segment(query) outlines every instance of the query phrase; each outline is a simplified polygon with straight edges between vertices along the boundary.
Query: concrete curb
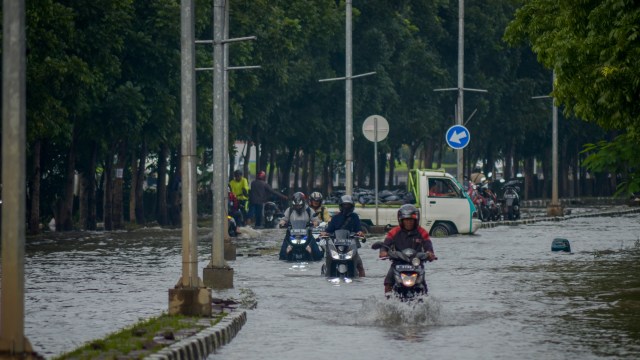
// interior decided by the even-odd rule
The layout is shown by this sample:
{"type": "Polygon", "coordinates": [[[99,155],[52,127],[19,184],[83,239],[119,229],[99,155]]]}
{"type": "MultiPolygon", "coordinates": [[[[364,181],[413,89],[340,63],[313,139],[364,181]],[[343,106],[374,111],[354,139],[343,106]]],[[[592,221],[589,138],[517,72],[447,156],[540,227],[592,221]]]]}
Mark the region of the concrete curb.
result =
{"type": "MultiPolygon", "coordinates": [[[[564,206],[580,204],[594,204],[619,205],[626,204],[629,200],[624,199],[620,198],[608,197],[586,197],[584,198],[561,198],[558,200],[560,204],[564,206]]],[[[521,207],[547,207],[551,201],[550,199],[537,199],[533,200],[521,200],[521,207]]]]}
{"type": "Polygon", "coordinates": [[[177,342],[158,352],[143,358],[151,360],[196,360],[205,359],[208,355],[213,353],[222,346],[228,344],[237,334],[246,322],[247,318],[246,311],[240,312],[232,312],[215,325],[202,331],[195,335],[177,342]]]}
{"type": "Polygon", "coordinates": [[[607,211],[592,213],[584,214],[570,215],[559,217],[542,217],[518,220],[510,221],[482,222],[481,228],[493,228],[499,226],[515,226],[525,224],[530,224],[543,221],[562,221],[576,218],[589,217],[619,216],[622,215],[636,213],[640,213],[640,208],[625,210],[615,211],[607,211]]]}

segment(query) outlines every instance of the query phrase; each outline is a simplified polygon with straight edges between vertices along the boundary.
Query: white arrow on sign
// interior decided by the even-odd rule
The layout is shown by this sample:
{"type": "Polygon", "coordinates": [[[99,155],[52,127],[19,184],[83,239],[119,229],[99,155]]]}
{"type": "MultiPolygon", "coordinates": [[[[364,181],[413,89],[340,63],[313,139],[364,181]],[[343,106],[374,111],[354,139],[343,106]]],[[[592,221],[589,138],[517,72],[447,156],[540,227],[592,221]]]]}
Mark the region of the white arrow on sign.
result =
{"type": "Polygon", "coordinates": [[[453,142],[460,144],[461,143],[460,139],[463,139],[467,137],[467,136],[466,132],[462,131],[461,133],[457,133],[454,129],[454,131],[450,138],[450,141],[453,142]]]}

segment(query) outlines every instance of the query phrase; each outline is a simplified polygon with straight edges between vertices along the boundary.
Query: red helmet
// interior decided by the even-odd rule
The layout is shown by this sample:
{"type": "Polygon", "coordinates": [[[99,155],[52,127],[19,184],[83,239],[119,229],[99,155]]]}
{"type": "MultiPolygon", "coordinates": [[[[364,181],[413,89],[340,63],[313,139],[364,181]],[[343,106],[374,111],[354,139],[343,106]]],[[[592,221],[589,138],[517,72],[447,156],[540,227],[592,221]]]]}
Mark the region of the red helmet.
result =
{"type": "Polygon", "coordinates": [[[398,222],[401,227],[403,226],[402,224],[402,220],[405,219],[416,219],[415,224],[416,228],[419,224],[420,216],[419,208],[418,210],[414,205],[410,204],[406,204],[402,206],[401,206],[397,213],[398,222]]]}
{"type": "Polygon", "coordinates": [[[257,174],[257,179],[261,180],[265,180],[266,178],[266,173],[263,171],[259,171],[257,174]]]}

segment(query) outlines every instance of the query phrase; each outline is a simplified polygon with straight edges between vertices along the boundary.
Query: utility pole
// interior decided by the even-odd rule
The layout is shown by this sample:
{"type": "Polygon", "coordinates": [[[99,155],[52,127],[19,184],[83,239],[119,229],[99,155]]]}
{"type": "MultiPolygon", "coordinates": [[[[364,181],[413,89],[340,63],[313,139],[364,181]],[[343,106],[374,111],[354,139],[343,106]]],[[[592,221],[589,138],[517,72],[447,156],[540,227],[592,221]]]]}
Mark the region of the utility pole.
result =
{"type": "MultiPolygon", "coordinates": [[[[535,99],[546,98],[551,98],[552,102],[552,197],[550,202],[547,207],[547,216],[563,216],[564,214],[563,208],[559,202],[558,179],[558,110],[553,97],[548,95],[546,96],[536,96],[531,98],[535,99]]],[[[552,77],[552,92],[555,87],[556,76],[554,69],[552,77]]]]}
{"type": "MultiPolygon", "coordinates": [[[[457,91],[457,102],[455,115],[456,119],[456,124],[462,126],[464,125],[464,91],[487,92],[488,90],[467,88],[464,87],[464,0],[459,0],[459,20],[458,49],[458,63],[457,76],[458,88],[450,88],[434,89],[434,91],[457,91]]],[[[464,180],[464,160],[463,149],[457,149],[457,180],[462,184],[464,180]]]]}
{"type": "Polygon", "coordinates": [[[352,74],[352,0],[346,0],[346,24],[345,28],[346,42],[345,53],[346,51],[345,77],[325,79],[318,80],[324,82],[340,80],[345,80],[345,120],[345,193],[352,196],[353,184],[353,144],[352,95],[352,79],[372,75],[376,72],[365,73],[354,76],[352,74]]]}
{"type": "Polygon", "coordinates": [[[211,261],[203,271],[204,285],[214,289],[226,289],[233,288],[233,269],[226,262],[224,256],[227,214],[226,208],[228,168],[228,96],[226,71],[237,69],[259,68],[259,66],[227,67],[226,43],[249,40],[256,40],[255,36],[232,39],[227,39],[228,29],[228,0],[214,0],[213,40],[196,41],[196,43],[207,43],[213,45],[213,56],[214,64],[213,68],[197,68],[196,70],[213,70],[213,95],[214,99],[213,114],[213,162],[214,166],[212,175],[213,193],[213,203],[212,216],[213,220],[211,261]]]}
{"type": "Polygon", "coordinates": [[[175,314],[205,316],[211,316],[211,291],[205,287],[198,275],[196,174],[197,161],[196,144],[196,127],[195,66],[194,19],[195,9],[193,0],[181,0],[181,147],[182,211],[181,219],[182,225],[182,276],[175,288],[169,290],[169,314],[175,314]]]}
{"type": "Polygon", "coordinates": [[[24,261],[26,209],[25,203],[26,195],[26,78],[25,1],[3,0],[2,61],[2,162],[3,206],[6,210],[2,212],[2,283],[0,301],[0,357],[11,359],[29,358],[32,351],[30,343],[24,335],[24,296],[24,261]]]}

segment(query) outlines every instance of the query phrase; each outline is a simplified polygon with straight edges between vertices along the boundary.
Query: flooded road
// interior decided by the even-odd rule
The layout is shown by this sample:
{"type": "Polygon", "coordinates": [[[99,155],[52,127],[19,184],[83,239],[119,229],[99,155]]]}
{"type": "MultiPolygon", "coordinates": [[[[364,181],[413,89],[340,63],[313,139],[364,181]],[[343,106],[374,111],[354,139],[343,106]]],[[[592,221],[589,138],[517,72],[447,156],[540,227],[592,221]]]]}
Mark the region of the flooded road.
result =
{"type": "MultiPolygon", "coordinates": [[[[432,357],[450,359],[541,359],[637,358],[640,350],[640,214],[618,217],[579,218],[558,222],[543,222],[524,226],[481,229],[477,235],[433,239],[439,260],[428,265],[427,275],[430,291],[427,301],[414,307],[384,299],[382,282],[389,266],[388,261],[377,260],[377,253],[369,248],[371,243],[382,238],[370,238],[360,251],[368,275],[349,284],[330,282],[320,275],[321,262],[297,266],[279,261],[276,252],[284,230],[255,231],[238,240],[239,253],[255,252],[254,248],[274,248],[262,256],[240,256],[229,264],[235,269],[234,289],[213,293],[220,297],[236,297],[250,289],[259,305],[247,313],[248,321],[234,340],[211,359],[264,359],[389,358],[432,357]],[[570,239],[573,254],[551,253],[551,241],[557,237],[570,239]]],[[[36,350],[48,357],[70,350],[83,343],[167,310],[168,290],[180,277],[180,232],[175,230],[148,229],[131,233],[79,233],[71,237],[30,240],[26,250],[26,334],[36,350]]],[[[208,234],[202,230],[200,244],[200,270],[207,265],[211,246],[208,234]]]]}

